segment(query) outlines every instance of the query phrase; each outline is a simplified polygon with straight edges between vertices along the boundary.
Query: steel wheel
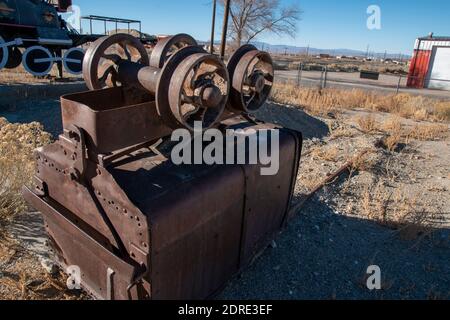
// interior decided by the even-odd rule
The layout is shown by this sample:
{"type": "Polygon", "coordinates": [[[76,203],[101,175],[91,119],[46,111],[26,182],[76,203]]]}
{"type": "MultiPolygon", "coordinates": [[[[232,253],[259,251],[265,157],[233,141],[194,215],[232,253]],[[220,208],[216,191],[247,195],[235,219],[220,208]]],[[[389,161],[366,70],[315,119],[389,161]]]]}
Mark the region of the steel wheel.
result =
{"type": "Polygon", "coordinates": [[[187,46],[196,46],[198,45],[195,39],[190,36],[186,34],[179,34],[159,41],[152,52],[150,60],[150,66],[161,69],[164,65],[175,52],[187,46]]]}
{"type": "Polygon", "coordinates": [[[229,71],[232,78],[232,85],[229,104],[231,109],[251,113],[256,111],[265,103],[269,96],[273,85],[274,77],[274,71],[272,59],[268,53],[257,50],[252,46],[244,46],[238,50],[236,54],[230,59],[228,66],[229,71]]]}
{"type": "Polygon", "coordinates": [[[83,62],[83,76],[89,89],[94,90],[110,87],[115,87],[121,85],[118,79],[118,67],[120,63],[124,61],[137,62],[144,66],[149,66],[149,58],[146,49],[138,39],[128,34],[116,34],[111,36],[101,38],[97,40],[90,46],[85,55],[83,62]]]}
{"type": "Polygon", "coordinates": [[[228,99],[229,89],[229,78],[228,71],[222,61],[217,56],[205,53],[198,53],[190,56],[183,61],[176,69],[169,91],[169,98],[170,108],[173,114],[181,125],[190,130],[194,130],[194,122],[201,122],[204,130],[213,126],[220,118],[223,112],[228,99]]]}
{"type": "Polygon", "coordinates": [[[5,41],[0,35],[0,70],[4,68],[6,65],[8,61],[9,57],[9,51],[7,46],[5,46],[5,41]]]}
{"type": "Polygon", "coordinates": [[[9,47],[8,53],[9,51],[9,57],[7,62],[5,66],[5,68],[10,69],[14,69],[18,67],[22,62],[22,57],[23,59],[22,53],[19,48],[15,47],[9,47]]]}
{"type": "Polygon", "coordinates": [[[84,50],[80,48],[71,48],[65,52],[63,60],[63,64],[65,69],[68,73],[76,75],[80,75],[82,73],[83,69],[84,50]]]}
{"type": "Polygon", "coordinates": [[[23,65],[26,71],[35,76],[44,76],[50,73],[52,69],[55,60],[53,56],[50,51],[46,48],[41,46],[35,46],[28,48],[25,52],[23,56],[23,65]]]}

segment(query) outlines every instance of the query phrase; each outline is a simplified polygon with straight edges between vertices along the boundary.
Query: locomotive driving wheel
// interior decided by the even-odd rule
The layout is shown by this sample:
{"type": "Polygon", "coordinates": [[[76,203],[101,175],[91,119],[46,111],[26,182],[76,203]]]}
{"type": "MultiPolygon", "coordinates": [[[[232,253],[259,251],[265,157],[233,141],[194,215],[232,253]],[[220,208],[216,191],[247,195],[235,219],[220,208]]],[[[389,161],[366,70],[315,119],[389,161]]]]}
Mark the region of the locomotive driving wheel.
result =
{"type": "Polygon", "coordinates": [[[137,38],[127,34],[117,34],[110,36],[101,38],[97,40],[90,46],[85,55],[83,62],[83,76],[89,89],[94,90],[110,87],[116,87],[121,85],[118,76],[118,67],[123,61],[135,62],[145,66],[149,66],[149,58],[145,48],[137,38]]]}
{"type": "Polygon", "coordinates": [[[10,69],[14,69],[18,67],[22,62],[22,57],[23,59],[22,53],[18,47],[12,46],[14,47],[9,47],[9,57],[7,62],[5,66],[5,68],[10,69]]]}
{"type": "Polygon", "coordinates": [[[4,68],[6,65],[8,61],[9,57],[9,52],[8,48],[4,39],[0,36],[0,70],[4,68]]]}
{"type": "Polygon", "coordinates": [[[273,61],[268,53],[257,50],[253,45],[245,45],[237,50],[228,63],[228,68],[232,82],[232,86],[230,96],[230,108],[247,113],[251,113],[257,111],[265,102],[269,96],[273,85],[274,75],[273,61]]]}
{"type": "Polygon", "coordinates": [[[55,60],[51,52],[47,48],[40,46],[34,46],[27,49],[23,55],[23,65],[26,70],[31,74],[38,77],[48,75],[52,69],[55,60]]]}
{"type": "Polygon", "coordinates": [[[71,74],[78,75],[82,74],[82,68],[84,56],[84,50],[80,48],[71,48],[65,52],[63,59],[63,63],[65,70],[71,74]]]}

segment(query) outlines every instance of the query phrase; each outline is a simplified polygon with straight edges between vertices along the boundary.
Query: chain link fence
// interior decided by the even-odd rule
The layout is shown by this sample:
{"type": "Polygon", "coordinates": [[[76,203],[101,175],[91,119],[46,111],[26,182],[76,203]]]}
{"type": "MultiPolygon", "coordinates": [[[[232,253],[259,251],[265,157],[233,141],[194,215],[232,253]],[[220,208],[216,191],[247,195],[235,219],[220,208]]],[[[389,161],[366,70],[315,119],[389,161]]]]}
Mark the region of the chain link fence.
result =
{"type": "Polygon", "coordinates": [[[447,95],[450,99],[450,79],[441,79],[415,76],[411,76],[407,74],[391,74],[365,70],[349,72],[339,72],[332,70],[326,65],[322,65],[301,63],[296,70],[282,70],[278,71],[281,79],[286,81],[293,82],[299,87],[315,87],[319,89],[323,89],[328,87],[347,86],[361,87],[371,89],[385,89],[399,93],[404,90],[418,90],[423,89],[430,90],[447,95]]]}

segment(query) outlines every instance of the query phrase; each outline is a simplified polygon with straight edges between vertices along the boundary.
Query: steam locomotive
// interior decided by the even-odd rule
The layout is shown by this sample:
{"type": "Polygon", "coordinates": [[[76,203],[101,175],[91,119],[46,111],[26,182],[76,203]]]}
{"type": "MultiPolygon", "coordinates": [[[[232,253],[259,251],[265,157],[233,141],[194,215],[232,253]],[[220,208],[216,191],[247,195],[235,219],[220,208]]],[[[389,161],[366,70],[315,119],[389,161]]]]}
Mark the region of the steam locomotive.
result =
{"type": "Polygon", "coordinates": [[[80,48],[83,44],[97,40],[101,35],[82,35],[61,18],[60,13],[68,12],[72,4],[72,0],[0,0],[0,70],[4,68],[13,69],[17,67],[22,63],[25,70],[35,76],[45,76],[52,70],[53,64],[57,64],[60,76],[62,76],[63,68],[70,74],[81,74],[84,51],[80,48]]]}

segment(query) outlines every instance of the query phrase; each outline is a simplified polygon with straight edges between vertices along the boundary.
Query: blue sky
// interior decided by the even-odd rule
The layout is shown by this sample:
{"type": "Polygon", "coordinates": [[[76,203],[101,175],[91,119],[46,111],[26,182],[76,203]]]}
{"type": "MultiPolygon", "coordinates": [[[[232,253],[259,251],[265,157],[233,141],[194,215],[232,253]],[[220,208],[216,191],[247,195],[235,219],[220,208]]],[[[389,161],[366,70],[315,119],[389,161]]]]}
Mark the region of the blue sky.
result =
{"type": "MultiPolygon", "coordinates": [[[[365,51],[370,44],[370,51],[411,54],[415,38],[433,32],[437,35],[445,35],[450,36],[450,1],[445,0],[297,0],[281,0],[283,4],[298,3],[304,12],[298,27],[299,32],[295,39],[288,37],[281,38],[275,35],[265,35],[257,39],[274,44],[281,44],[331,49],[345,48],[365,51]],[[379,5],[381,12],[381,30],[369,30],[366,26],[368,15],[366,11],[369,5],[379,5]]],[[[74,4],[80,6],[82,15],[88,15],[92,14],[143,20],[143,31],[152,34],[173,34],[182,32],[190,34],[200,40],[207,40],[210,35],[212,0],[96,0],[74,0],[74,4]]],[[[217,37],[220,37],[221,15],[218,19],[217,37]]]]}

